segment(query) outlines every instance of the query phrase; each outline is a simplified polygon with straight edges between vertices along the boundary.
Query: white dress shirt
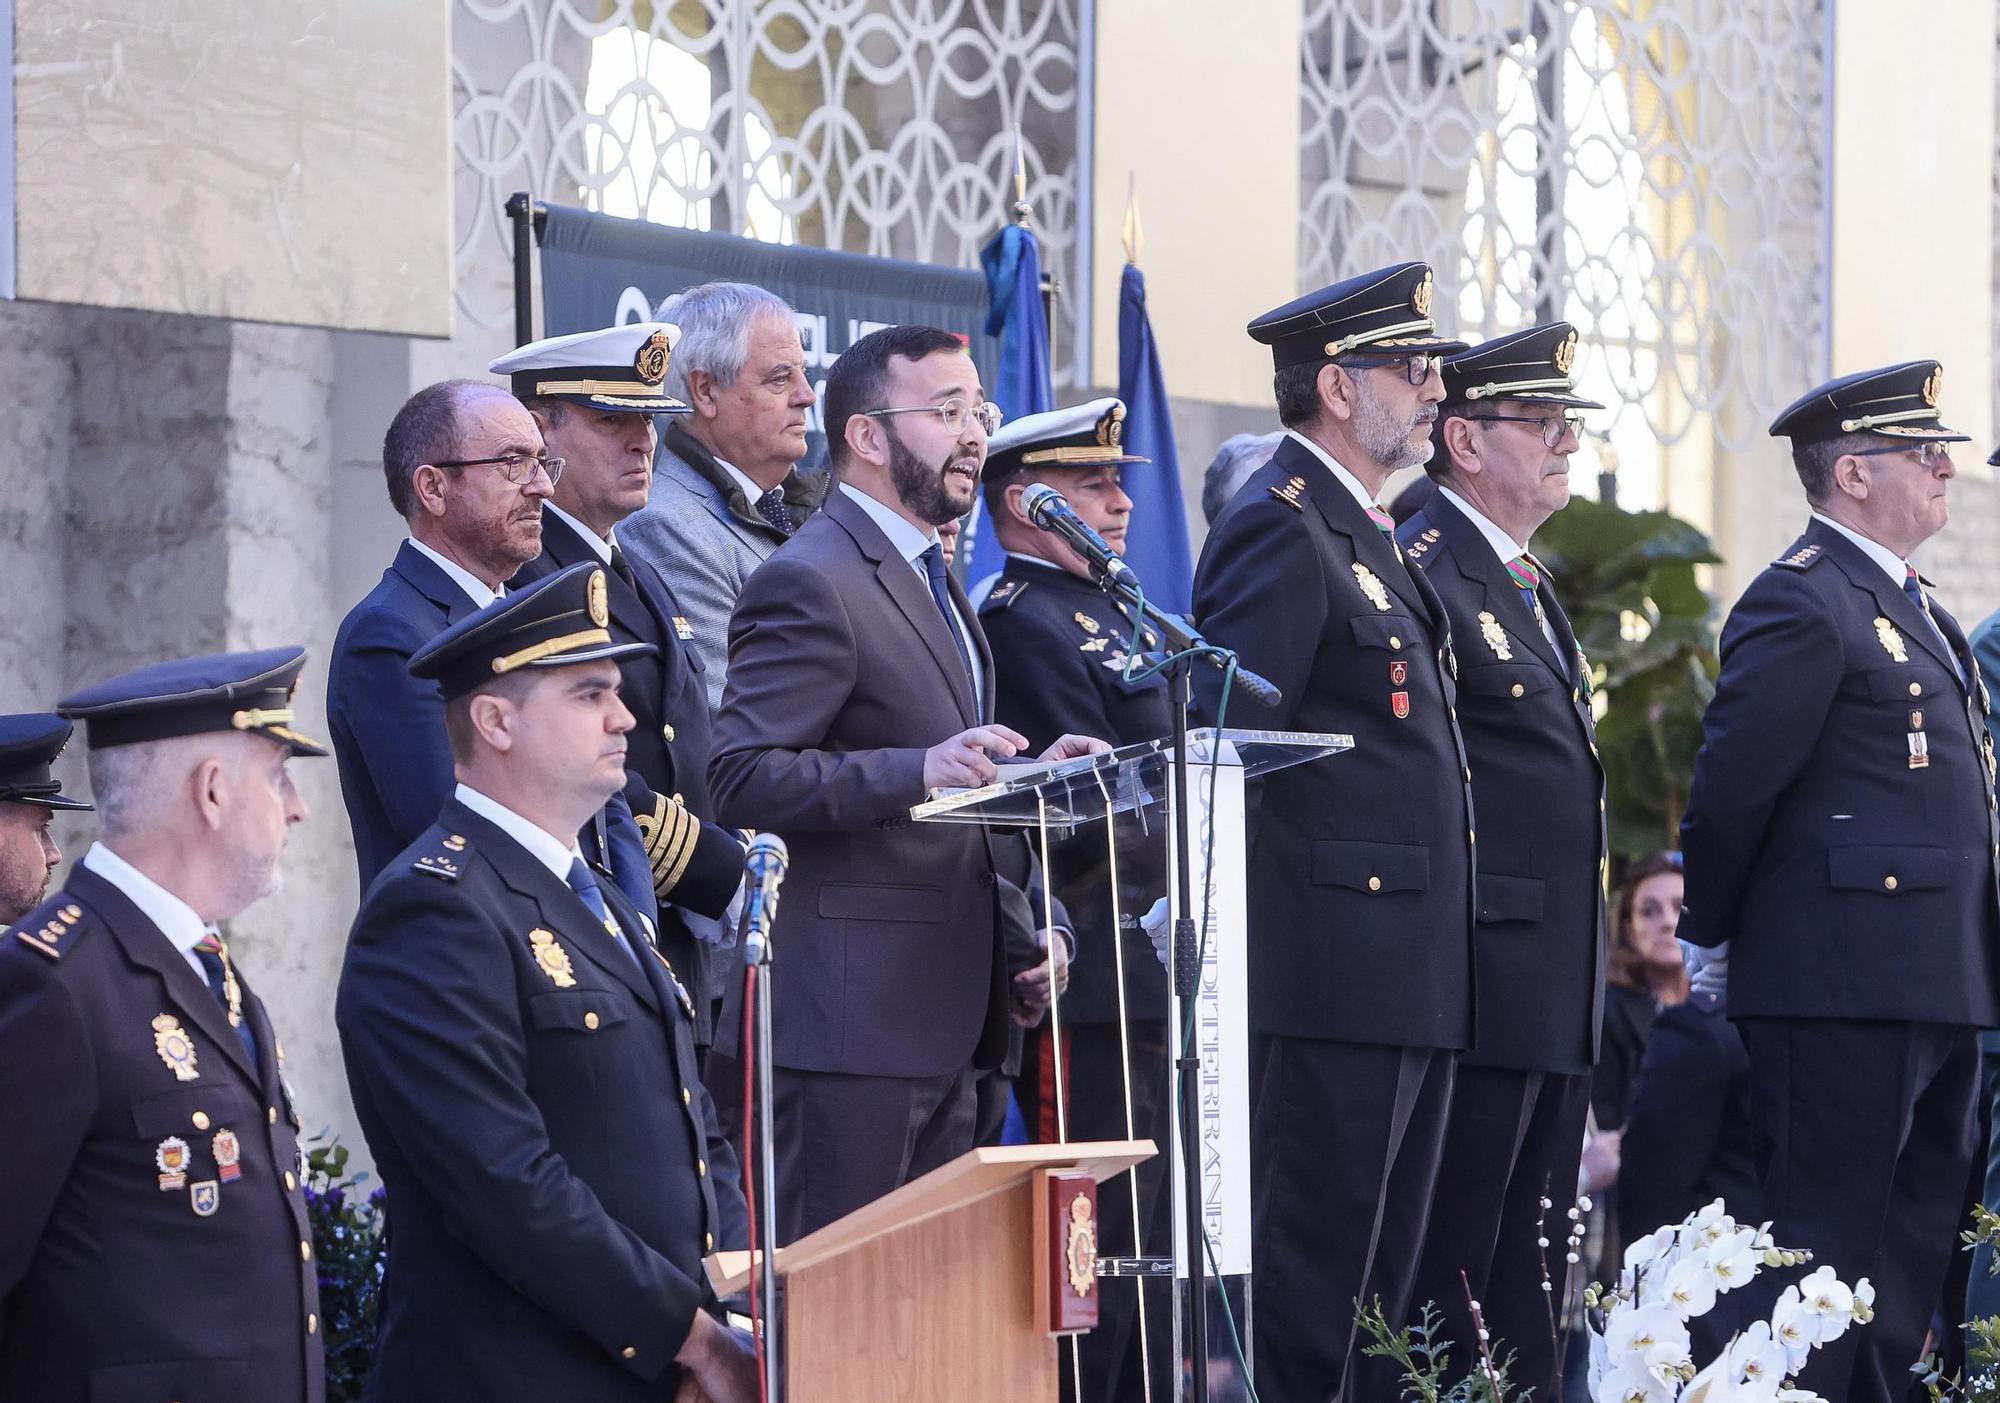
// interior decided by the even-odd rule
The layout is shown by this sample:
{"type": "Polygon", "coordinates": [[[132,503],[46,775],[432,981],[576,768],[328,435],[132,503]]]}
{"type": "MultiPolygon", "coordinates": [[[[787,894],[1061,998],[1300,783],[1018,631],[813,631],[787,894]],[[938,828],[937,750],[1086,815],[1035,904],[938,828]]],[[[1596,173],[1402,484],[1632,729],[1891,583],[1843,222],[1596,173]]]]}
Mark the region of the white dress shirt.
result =
{"type": "Polygon", "coordinates": [[[573,863],[581,858],[581,852],[573,840],[566,843],[499,802],[463,783],[458,783],[454,794],[455,800],[504,831],[566,885],[573,863]]]}
{"type": "Polygon", "coordinates": [[[711,455],[732,482],[738,486],[754,511],[757,502],[769,491],[762,487],[734,465],[714,454],[711,449],[711,455]]]}
{"type": "Polygon", "coordinates": [[[559,507],[551,499],[543,503],[545,511],[551,513],[570,526],[594,551],[603,565],[610,566],[612,542],[605,540],[589,527],[559,507]]]}
{"type": "Polygon", "coordinates": [[[190,906],[109,848],[99,840],[83,856],[80,864],[121,891],[151,921],[183,957],[205,987],[210,987],[207,973],[194,949],[212,929],[190,906]]]}
{"type": "MultiPolygon", "coordinates": [[[[923,585],[926,595],[930,593],[929,575],[920,557],[931,547],[941,544],[934,528],[926,534],[899,513],[843,480],[839,486],[861,506],[882,530],[892,546],[909,564],[923,585]]],[[[983,696],[983,671],[979,652],[954,602],[951,621],[964,645],[965,655],[970,663],[975,703],[983,696]]]]}
{"type": "MultiPolygon", "coordinates": [[[[1527,546],[1516,541],[1463,497],[1450,488],[1441,484],[1435,489],[1470,519],[1504,565],[1527,553],[1527,546]]],[[[1538,622],[1545,637],[1558,658],[1562,658],[1562,648],[1543,609],[1535,609],[1538,622]]]]}
{"type": "Polygon", "coordinates": [[[466,594],[478,608],[484,608],[504,595],[504,587],[496,591],[458,564],[412,536],[408,539],[412,546],[439,566],[466,594]]]}
{"type": "Polygon", "coordinates": [[[1285,431],[1289,436],[1304,446],[1331,471],[1334,476],[1364,510],[1382,510],[1381,506],[1353,474],[1346,469],[1322,447],[1295,429],[1285,431]]]}

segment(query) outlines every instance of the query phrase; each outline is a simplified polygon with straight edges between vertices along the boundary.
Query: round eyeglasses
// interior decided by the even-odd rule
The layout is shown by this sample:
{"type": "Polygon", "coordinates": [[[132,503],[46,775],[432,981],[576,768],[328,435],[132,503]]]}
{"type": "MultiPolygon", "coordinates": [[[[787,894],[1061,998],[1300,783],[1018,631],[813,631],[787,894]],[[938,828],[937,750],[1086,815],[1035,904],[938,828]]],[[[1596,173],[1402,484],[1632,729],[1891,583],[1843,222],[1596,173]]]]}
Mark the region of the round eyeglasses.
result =
{"type": "Polygon", "coordinates": [[[935,415],[950,433],[957,434],[962,432],[969,417],[978,423],[986,435],[990,436],[999,429],[1003,416],[1000,406],[989,401],[970,404],[966,400],[955,397],[934,405],[882,408],[863,412],[863,417],[880,417],[911,413],[927,413],[935,415]]]}

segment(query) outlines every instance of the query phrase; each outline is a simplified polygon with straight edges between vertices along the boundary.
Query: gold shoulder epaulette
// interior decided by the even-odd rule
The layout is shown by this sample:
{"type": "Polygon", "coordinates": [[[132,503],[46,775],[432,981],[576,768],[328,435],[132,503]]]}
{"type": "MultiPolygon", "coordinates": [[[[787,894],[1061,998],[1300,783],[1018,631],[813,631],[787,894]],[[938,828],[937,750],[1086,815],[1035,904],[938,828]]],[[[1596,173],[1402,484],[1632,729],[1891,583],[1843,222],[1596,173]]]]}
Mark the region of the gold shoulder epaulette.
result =
{"type": "Polygon", "coordinates": [[[49,908],[47,916],[38,921],[31,919],[14,929],[14,933],[27,947],[57,962],[82,928],[83,914],[82,909],[71,902],[49,908]]]}
{"type": "Polygon", "coordinates": [[[1280,485],[1272,486],[1269,490],[1271,495],[1291,507],[1296,511],[1303,512],[1303,494],[1307,483],[1303,477],[1295,476],[1280,485]]]}
{"type": "Polygon", "coordinates": [[[469,850],[468,842],[463,836],[454,833],[445,835],[418,857],[413,864],[415,870],[449,881],[457,881],[462,874],[463,859],[469,850]]]}
{"type": "Polygon", "coordinates": [[[1776,566],[1802,570],[1811,566],[1823,554],[1823,547],[1816,544],[1805,546],[1787,556],[1782,557],[1772,562],[1776,566]]]}
{"type": "Polygon", "coordinates": [[[997,582],[981,603],[978,612],[983,615],[1003,610],[1011,606],[1028,588],[1027,582],[1017,579],[1004,579],[997,582]]]}

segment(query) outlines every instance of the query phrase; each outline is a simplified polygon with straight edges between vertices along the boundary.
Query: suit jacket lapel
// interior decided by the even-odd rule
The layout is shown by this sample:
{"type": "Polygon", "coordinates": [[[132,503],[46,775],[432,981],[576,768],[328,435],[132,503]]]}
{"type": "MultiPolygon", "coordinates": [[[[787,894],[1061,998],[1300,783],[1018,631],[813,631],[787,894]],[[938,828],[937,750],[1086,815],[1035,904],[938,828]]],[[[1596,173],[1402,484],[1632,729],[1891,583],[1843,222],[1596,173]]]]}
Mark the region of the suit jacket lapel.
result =
{"type": "Polygon", "coordinates": [[[1573,628],[1555,593],[1552,577],[1545,567],[1537,563],[1543,574],[1543,585],[1540,592],[1544,607],[1563,653],[1562,675],[1574,685],[1580,680],[1578,670],[1581,666],[1581,652],[1573,628]]]}
{"type": "MultiPolygon", "coordinates": [[[[824,511],[850,533],[865,557],[877,563],[877,578],[911,624],[945,676],[967,725],[979,725],[980,714],[958,646],[926,583],[919,578],[914,567],[896,551],[868,513],[843,492],[836,490],[824,511]]],[[[965,595],[954,587],[954,602],[963,601],[965,595]]],[[[974,633],[984,657],[984,640],[974,633]]]]}
{"type": "Polygon", "coordinates": [[[476,612],[476,606],[463,588],[411,542],[406,540],[400,547],[390,567],[409,584],[444,612],[447,624],[454,623],[476,612]]]}
{"type": "Polygon", "coordinates": [[[1949,669],[1953,666],[1949,649],[1924,614],[1897,583],[1892,581],[1881,566],[1840,533],[1815,520],[1807,535],[1821,545],[1838,561],[1851,582],[1874,597],[1881,615],[1894,624],[1906,643],[1921,647],[1949,669]]]}
{"type": "MultiPolygon", "coordinates": [[[[1435,494],[1426,506],[1426,515],[1437,523],[1451,545],[1453,562],[1462,575],[1480,585],[1487,609],[1511,633],[1567,681],[1569,677],[1521,590],[1478,525],[1441,494],[1435,494]]],[[[1491,648],[1482,636],[1479,644],[1491,648]]]]}
{"type": "Polygon", "coordinates": [[[258,1075],[214,991],[148,917],[118,888],[81,864],[74,869],[67,884],[68,890],[90,906],[104,921],[130,961],[154,972],[162,979],[167,997],[187,1021],[201,1030],[252,1086],[262,1090],[258,1075]]]}
{"type": "Polygon", "coordinates": [[[1329,528],[1349,538],[1356,561],[1368,567],[1411,611],[1430,618],[1428,602],[1412,580],[1394,542],[1368,517],[1363,507],[1317,456],[1287,435],[1280,443],[1273,457],[1289,470],[1305,478],[1312,501],[1329,528]]]}

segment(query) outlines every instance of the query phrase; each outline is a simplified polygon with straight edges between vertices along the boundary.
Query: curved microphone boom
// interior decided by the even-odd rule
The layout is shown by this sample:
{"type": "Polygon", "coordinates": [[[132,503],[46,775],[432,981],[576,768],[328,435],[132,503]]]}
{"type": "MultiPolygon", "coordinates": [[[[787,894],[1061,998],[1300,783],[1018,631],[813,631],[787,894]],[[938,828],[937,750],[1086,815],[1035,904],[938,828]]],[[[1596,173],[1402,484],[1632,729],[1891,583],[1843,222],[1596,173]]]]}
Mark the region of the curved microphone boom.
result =
{"type": "Polygon", "coordinates": [[[750,884],[745,940],[745,959],[749,964],[765,963],[770,933],[777,909],[778,891],[788,865],[788,851],[782,838],[771,832],[761,832],[754,837],[746,850],[745,869],[750,884]]]}

